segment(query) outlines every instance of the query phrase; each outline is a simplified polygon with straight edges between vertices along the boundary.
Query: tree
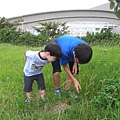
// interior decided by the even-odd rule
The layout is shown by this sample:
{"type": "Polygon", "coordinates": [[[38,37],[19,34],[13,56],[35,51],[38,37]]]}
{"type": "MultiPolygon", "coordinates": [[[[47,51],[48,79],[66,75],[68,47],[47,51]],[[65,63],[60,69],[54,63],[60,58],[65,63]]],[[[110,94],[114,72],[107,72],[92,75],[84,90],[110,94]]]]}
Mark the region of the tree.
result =
{"type": "Polygon", "coordinates": [[[109,0],[110,2],[110,9],[114,9],[114,12],[117,17],[120,18],[120,0],[109,0]]]}
{"type": "Polygon", "coordinates": [[[59,36],[66,34],[68,34],[69,33],[68,28],[68,26],[66,26],[66,23],[52,22],[45,22],[43,23],[39,23],[40,25],[40,27],[33,27],[37,32],[39,37],[41,38],[41,43],[43,44],[47,44],[45,43],[51,42],[51,41],[59,36]]]}
{"type": "Polygon", "coordinates": [[[21,22],[20,24],[21,20],[18,20],[11,23],[9,21],[7,18],[3,17],[1,18],[0,16],[0,29],[5,28],[14,29],[14,30],[18,27],[16,26],[21,24],[21,22]]]}

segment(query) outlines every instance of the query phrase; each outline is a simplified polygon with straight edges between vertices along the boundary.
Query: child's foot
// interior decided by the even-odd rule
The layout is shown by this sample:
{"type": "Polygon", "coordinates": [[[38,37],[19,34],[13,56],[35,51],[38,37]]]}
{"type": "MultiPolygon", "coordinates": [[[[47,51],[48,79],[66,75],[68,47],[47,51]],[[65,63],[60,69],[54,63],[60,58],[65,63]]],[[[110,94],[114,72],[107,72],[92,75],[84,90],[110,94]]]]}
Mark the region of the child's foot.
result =
{"type": "Polygon", "coordinates": [[[58,88],[54,90],[54,94],[57,96],[61,96],[60,88],[58,88]]]}
{"type": "Polygon", "coordinates": [[[30,99],[27,98],[25,101],[25,104],[29,104],[30,103],[30,99]]]}
{"type": "Polygon", "coordinates": [[[71,90],[66,90],[66,93],[71,97],[75,99],[79,98],[74,94],[73,94],[71,90]]]}

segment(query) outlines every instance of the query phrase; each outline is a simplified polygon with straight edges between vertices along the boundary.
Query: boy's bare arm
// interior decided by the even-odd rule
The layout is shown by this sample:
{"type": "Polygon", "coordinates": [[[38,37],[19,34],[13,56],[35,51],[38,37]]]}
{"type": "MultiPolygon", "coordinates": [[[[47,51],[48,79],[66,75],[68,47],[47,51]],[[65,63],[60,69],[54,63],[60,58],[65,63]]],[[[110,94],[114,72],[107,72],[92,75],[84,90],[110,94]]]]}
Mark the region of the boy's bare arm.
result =
{"type": "Polygon", "coordinates": [[[62,67],[64,68],[64,69],[71,79],[72,80],[77,91],[79,94],[79,89],[81,89],[81,87],[78,81],[77,80],[72,74],[68,66],[67,65],[62,67]]]}
{"type": "Polygon", "coordinates": [[[24,60],[26,61],[27,60],[26,53],[28,50],[26,50],[24,54],[24,60]]]}

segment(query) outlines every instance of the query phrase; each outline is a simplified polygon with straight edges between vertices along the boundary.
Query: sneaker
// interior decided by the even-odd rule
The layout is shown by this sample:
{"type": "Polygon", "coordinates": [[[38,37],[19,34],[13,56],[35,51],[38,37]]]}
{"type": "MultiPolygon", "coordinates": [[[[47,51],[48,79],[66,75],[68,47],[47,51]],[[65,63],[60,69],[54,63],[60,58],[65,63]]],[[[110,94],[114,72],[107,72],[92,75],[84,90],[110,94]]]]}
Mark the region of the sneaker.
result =
{"type": "Polygon", "coordinates": [[[54,90],[54,94],[57,96],[61,96],[60,88],[58,88],[54,90]]]}
{"type": "Polygon", "coordinates": [[[30,102],[31,101],[27,98],[25,101],[25,104],[29,104],[30,102]]]}
{"type": "Polygon", "coordinates": [[[47,102],[46,98],[41,98],[42,103],[43,102],[47,102]]]}
{"type": "Polygon", "coordinates": [[[75,99],[79,98],[74,94],[73,94],[71,90],[66,90],[66,93],[71,97],[75,99]]]}

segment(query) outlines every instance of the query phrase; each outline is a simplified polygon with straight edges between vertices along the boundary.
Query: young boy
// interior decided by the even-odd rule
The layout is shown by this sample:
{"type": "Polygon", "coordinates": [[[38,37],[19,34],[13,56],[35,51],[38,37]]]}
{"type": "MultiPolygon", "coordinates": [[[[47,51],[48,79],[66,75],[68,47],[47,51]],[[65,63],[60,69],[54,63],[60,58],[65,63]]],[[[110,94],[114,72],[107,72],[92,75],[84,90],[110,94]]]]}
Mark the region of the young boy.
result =
{"type": "Polygon", "coordinates": [[[40,96],[41,100],[45,101],[45,91],[46,87],[45,89],[44,77],[42,73],[42,69],[47,63],[52,62],[56,60],[56,58],[61,58],[62,54],[61,50],[58,44],[56,43],[50,43],[48,44],[47,44],[43,51],[31,51],[29,50],[25,52],[24,57],[26,61],[24,68],[24,92],[26,92],[27,100],[26,98],[25,103],[29,103],[30,101],[30,97],[32,90],[32,85],[34,81],[35,80],[36,80],[38,85],[38,89],[40,92],[40,96]]]}
{"type": "Polygon", "coordinates": [[[72,93],[70,89],[72,83],[74,83],[74,85],[78,93],[79,93],[79,89],[81,89],[81,87],[79,83],[75,77],[76,74],[78,74],[78,63],[81,64],[85,64],[89,62],[91,60],[92,56],[92,50],[91,48],[86,42],[79,38],[71,36],[61,36],[56,39],[53,41],[59,45],[62,51],[62,57],[60,58],[60,62],[59,64],[59,59],[56,59],[56,61],[52,62],[53,70],[53,77],[55,88],[55,95],[60,95],[60,73],[61,71],[60,64],[62,65],[68,76],[67,75],[66,82],[66,91],[68,94],[69,95],[75,99],[78,97],[72,93]]]}

